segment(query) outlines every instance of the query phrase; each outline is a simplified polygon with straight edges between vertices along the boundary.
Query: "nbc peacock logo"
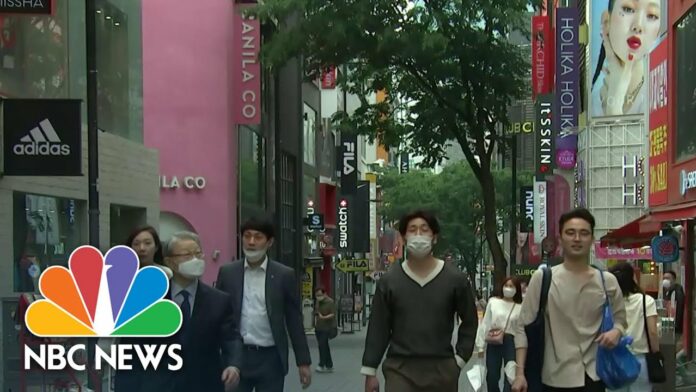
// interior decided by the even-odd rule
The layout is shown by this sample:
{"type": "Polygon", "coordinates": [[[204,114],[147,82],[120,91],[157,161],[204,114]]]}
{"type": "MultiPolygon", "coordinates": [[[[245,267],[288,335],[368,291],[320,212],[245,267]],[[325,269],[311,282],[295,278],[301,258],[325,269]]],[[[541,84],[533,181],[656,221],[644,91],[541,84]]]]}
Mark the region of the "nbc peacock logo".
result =
{"type": "MultiPolygon", "coordinates": [[[[167,299],[163,299],[169,291],[169,282],[165,273],[159,268],[152,266],[140,268],[137,255],[131,248],[124,246],[113,247],[104,255],[97,249],[91,246],[81,246],[71,253],[69,260],[69,269],[61,266],[51,266],[43,272],[39,281],[40,292],[44,298],[31,304],[25,313],[25,323],[31,333],[39,337],[83,338],[88,337],[137,337],[141,338],[168,337],[177,333],[182,323],[182,316],[179,306],[167,299]]],[[[58,345],[46,344],[41,346],[38,354],[28,347],[25,368],[29,367],[29,363],[32,358],[44,368],[56,369],[67,363],[76,368],[66,354],[73,355],[76,349],[84,349],[84,345],[76,345],[68,352],[58,345]]],[[[159,363],[165,351],[175,360],[180,361],[175,351],[180,349],[180,345],[130,345],[125,348],[135,351],[141,362],[159,363]]],[[[126,355],[124,348],[112,344],[111,353],[106,353],[98,345],[96,356],[118,368],[118,355],[126,355]]]]}

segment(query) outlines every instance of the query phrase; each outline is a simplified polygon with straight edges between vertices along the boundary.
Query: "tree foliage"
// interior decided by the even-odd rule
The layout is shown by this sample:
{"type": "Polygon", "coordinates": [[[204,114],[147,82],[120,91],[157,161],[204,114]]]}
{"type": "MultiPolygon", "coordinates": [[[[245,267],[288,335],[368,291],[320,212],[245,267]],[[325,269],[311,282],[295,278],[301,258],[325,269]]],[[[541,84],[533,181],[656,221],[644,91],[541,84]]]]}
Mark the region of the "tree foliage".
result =
{"type": "Polygon", "coordinates": [[[492,174],[495,145],[500,142],[499,130],[508,125],[507,110],[512,100],[524,97],[528,89],[526,80],[530,68],[524,49],[509,42],[508,37],[512,31],[526,31],[528,0],[347,0],[337,1],[315,0],[266,0],[250,12],[264,22],[281,21],[276,32],[263,46],[261,63],[277,70],[290,59],[300,57],[304,59],[306,73],[317,75],[328,65],[344,65],[337,81],[341,87],[361,99],[361,105],[352,113],[337,113],[332,120],[341,132],[365,134],[389,147],[407,146],[412,153],[423,156],[427,165],[442,161],[449,144],[460,144],[474,176],[483,189],[482,201],[485,233],[498,270],[505,270],[506,261],[497,236],[497,207],[495,180],[492,174]],[[387,91],[386,101],[377,103],[369,99],[376,90],[387,91]]]}
{"type": "MultiPolygon", "coordinates": [[[[441,232],[435,251],[440,255],[451,254],[468,274],[472,282],[475,282],[475,276],[483,256],[483,245],[485,241],[482,228],[484,217],[482,206],[483,198],[481,187],[467,163],[460,162],[446,166],[442,173],[436,174],[428,170],[418,170],[402,174],[394,169],[384,172],[380,177],[379,183],[382,189],[382,205],[380,212],[389,221],[396,221],[402,216],[419,208],[435,213],[441,223],[441,232]]],[[[497,201],[497,208],[501,211],[497,229],[500,234],[509,228],[511,193],[504,193],[497,201]]],[[[497,189],[511,189],[511,177],[509,171],[494,171],[497,189]]],[[[521,173],[518,179],[519,183],[528,184],[531,180],[531,173],[521,173]]]]}

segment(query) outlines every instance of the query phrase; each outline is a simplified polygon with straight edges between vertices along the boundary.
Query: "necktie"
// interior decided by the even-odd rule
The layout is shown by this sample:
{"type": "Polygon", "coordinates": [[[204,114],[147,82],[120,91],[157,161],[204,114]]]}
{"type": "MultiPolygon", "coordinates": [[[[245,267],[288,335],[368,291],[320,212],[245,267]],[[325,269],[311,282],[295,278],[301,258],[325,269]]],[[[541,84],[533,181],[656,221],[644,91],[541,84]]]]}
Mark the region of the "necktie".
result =
{"type": "Polygon", "coordinates": [[[181,327],[182,334],[185,334],[190,321],[191,313],[191,307],[189,299],[190,293],[184,290],[179,293],[183,298],[181,305],[182,317],[182,329],[181,327]]]}

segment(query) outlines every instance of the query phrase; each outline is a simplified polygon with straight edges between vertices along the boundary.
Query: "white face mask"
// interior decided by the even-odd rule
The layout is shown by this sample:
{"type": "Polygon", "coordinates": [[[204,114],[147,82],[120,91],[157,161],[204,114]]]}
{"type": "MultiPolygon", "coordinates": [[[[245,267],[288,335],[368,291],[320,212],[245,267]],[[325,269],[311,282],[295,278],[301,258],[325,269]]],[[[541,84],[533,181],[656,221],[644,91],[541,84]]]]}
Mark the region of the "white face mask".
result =
{"type": "Polygon", "coordinates": [[[505,287],[503,287],[503,294],[505,298],[511,298],[515,296],[516,292],[517,292],[515,288],[505,287]]]}
{"type": "Polygon", "coordinates": [[[184,262],[178,265],[178,272],[183,276],[190,279],[200,278],[204,274],[205,268],[205,261],[201,259],[195,258],[194,259],[184,262]]]}
{"type": "Polygon", "coordinates": [[[664,289],[668,289],[670,288],[672,284],[671,285],[671,280],[667,279],[665,279],[662,281],[662,285],[664,289]]]}
{"type": "Polygon", "coordinates": [[[416,257],[421,258],[426,256],[430,254],[432,250],[432,237],[425,235],[411,235],[407,237],[407,247],[408,251],[416,257]]]}
{"type": "Polygon", "coordinates": [[[254,262],[260,261],[261,259],[265,257],[267,251],[266,249],[252,250],[244,249],[244,252],[245,256],[249,261],[254,262]]]}

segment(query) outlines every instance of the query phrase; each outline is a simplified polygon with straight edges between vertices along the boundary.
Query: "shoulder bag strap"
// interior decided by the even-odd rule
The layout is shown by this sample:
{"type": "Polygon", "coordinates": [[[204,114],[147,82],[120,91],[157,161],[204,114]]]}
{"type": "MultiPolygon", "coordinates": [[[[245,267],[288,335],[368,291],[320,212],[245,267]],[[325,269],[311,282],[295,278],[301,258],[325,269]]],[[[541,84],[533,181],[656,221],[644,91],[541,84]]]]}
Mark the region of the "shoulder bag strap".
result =
{"type": "Polygon", "coordinates": [[[516,305],[517,304],[513,302],[513,305],[511,309],[507,318],[505,326],[503,330],[503,333],[505,333],[505,331],[507,328],[509,324],[509,321],[511,317],[512,312],[513,312],[516,305]]]}
{"type": "Polygon", "coordinates": [[[648,343],[648,348],[650,353],[652,353],[652,348],[650,338],[650,333],[648,327],[647,321],[646,300],[646,296],[647,295],[643,294],[643,310],[644,328],[648,343]]]}
{"type": "Polygon", "coordinates": [[[606,287],[604,273],[602,270],[595,266],[593,266],[599,273],[601,278],[603,289],[605,297],[605,303],[610,306],[612,305],[609,303],[608,294],[606,287]]]}
{"type": "Polygon", "coordinates": [[[542,288],[540,297],[539,314],[543,314],[546,309],[548,301],[548,297],[552,278],[552,274],[551,267],[547,267],[542,270],[543,274],[542,283],[542,288]]]}

